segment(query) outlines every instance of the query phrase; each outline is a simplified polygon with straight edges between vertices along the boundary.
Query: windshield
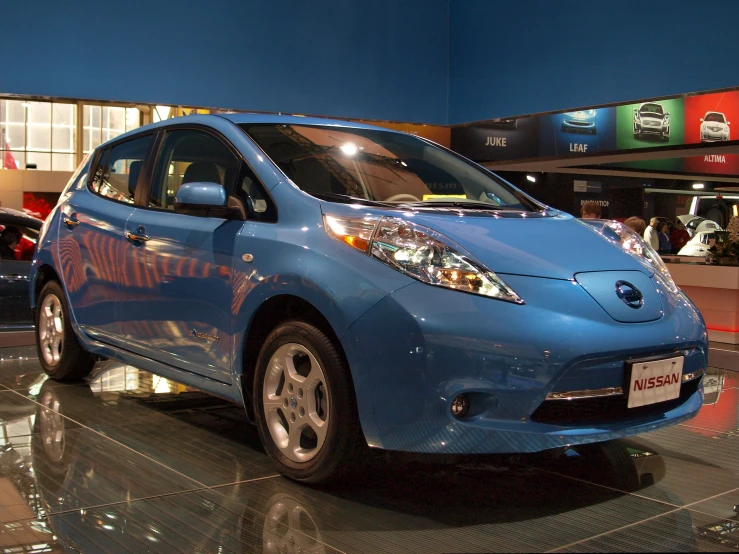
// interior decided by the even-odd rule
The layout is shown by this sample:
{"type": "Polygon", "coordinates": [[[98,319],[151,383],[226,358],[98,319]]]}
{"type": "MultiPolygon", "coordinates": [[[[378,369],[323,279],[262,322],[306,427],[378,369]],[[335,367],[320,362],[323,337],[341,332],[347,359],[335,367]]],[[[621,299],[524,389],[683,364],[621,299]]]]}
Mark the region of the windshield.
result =
{"type": "Polygon", "coordinates": [[[419,203],[423,205],[444,204],[467,208],[540,211],[543,207],[501,179],[481,169],[450,152],[412,136],[388,131],[331,126],[268,124],[245,124],[241,126],[249,135],[296,185],[306,192],[319,198],[338,201],[356,199],[402,205],[419,203]]]}
{"type": "Polygon", "coordinates": [[[717,113],[709,113],[705,115],[704,121],[709,122],[715,122],[724,123],[725,120],[723,114],[717,113]]]}
{"type": "Polygon", "coordinates": [[[640,114],[648,116],[654,114],[659,115],[657,116],[662,116],[664,112],[662,106],[657,104],[646,104],[640,108],[640,114]]]}

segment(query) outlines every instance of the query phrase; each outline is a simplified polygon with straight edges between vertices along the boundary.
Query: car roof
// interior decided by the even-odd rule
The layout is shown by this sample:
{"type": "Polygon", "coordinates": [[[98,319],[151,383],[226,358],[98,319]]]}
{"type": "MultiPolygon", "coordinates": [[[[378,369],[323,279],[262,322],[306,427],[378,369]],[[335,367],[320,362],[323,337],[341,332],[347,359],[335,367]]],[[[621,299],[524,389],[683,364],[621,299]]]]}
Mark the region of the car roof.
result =
{"type": "Polygon", "coordinates": [[[115,137],[101,144],[98,148],[103,147],[109,144],[138,135],[139,133],[163,127],[192,124],[202,124],[207,125],[216,120],[227,120],[237,125],[246,124],[290,124],[331,126],[349,128],[375,130],[401,134],[401,132],[386,128],[351,121],[314,117],[307,117],[296,115],[266,114],[255,113],[242,113],[238,114],[202,114],[183,116],[173,118],[150,124],[137,128],[115,137]]]}
{"type": "Polygon", "coordinates": [[[21,211],[3,207],[0,207],[0,224],[5,225],[22,225],[34,228],[39,229],[43,223],[43,220],[37,218],[29,215],[21,211]]]}
{"type": "Polygon", "coordinates": [[[224,114],[219,116],[231,121],[236,124],[288,124],[317,125],[378,130],[393,132],[398,132],[390,129],[362,123],[344,120],[316,117],[308,117],[296,115],[266,114],[248,113],[242,113],[238,114],[224,114]]]}

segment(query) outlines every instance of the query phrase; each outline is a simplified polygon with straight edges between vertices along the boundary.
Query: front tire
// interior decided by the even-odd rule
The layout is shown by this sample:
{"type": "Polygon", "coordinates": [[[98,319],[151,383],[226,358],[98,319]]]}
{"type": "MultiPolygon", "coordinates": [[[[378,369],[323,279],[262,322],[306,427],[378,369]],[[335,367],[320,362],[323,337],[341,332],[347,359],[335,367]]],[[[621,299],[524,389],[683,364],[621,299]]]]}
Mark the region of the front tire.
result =
{"type": "Polygon", "coordinates": [[[264,342],[258,358],[255,374],[253,401],[259,435],[267,453],[282,473],[293,480],[314,484],[338,480],[359,468],[366,445],[359,422],[354,391],[349,369],[339,349],[327,335],[313,325],[302,321],[287,321],[273,330],[264,342]]]}
{"type": "Polygon", "coordinates": [[[38,358],[46,374],[51,378],[58,381],[71,382],[82,380],[90,373],[94,364],[94,359],[90,354],[83,350],[72,329],[67,302],[62,288],[57,281],[49,281],[43,288],[38,298],[35,316],[35,329],[38,358]]]}

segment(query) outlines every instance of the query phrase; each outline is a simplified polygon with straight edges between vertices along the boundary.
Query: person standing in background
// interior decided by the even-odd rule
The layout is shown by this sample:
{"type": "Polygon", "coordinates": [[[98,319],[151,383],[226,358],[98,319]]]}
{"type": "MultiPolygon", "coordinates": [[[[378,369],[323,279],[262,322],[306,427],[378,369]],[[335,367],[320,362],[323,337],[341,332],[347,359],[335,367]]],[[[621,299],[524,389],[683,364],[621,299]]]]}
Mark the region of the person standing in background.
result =
{"type": "Polygon", "coordinates": [[[646,229],[646,222],[642,219],[636,216],[632,216],[624,221],[624,224],[631,229],[641,236],[643,236],[646,229]]]}
{"type": "Polygon", "coordinates": [[[18,246],[20,239],[21,241],[22,234],[19,229],[13,226],[6,226],[0,235],[0,259],[13,260],[17,260],[14,250],[18,246]]]}
{"type": "Polygon", "coordinates": [[[600,205],[595,202],[585,202],[581,207],[581,215],[582,219],[600,219],[602,211],[600,205]]]}
{"type": "Polygon", "coordinates": [[[656,252],[659,248],[659,240],[658,233],[657,229],[659,225],[659,220],[656,216],[650,219],[650,223],[647,227],[644,233],[644,239],[656,252]]]}
{"type": "Polygon", "coordinates": [[[690,240],[690,236],[681,220],[678,220],[675,228],[672,232],[670,237],[671,239],[673,252],[678,253],[685,245],[690,240]]]}
{"type": "Polygon", "coordinates": [[[669,224],[666,222],[662,222],[660,226],[660,231],[658,235],[659,244],[659,248],[658,252],[662,254],[670,254],[672,250],[672,245],[670,237],[669,228],[669,224]]]}

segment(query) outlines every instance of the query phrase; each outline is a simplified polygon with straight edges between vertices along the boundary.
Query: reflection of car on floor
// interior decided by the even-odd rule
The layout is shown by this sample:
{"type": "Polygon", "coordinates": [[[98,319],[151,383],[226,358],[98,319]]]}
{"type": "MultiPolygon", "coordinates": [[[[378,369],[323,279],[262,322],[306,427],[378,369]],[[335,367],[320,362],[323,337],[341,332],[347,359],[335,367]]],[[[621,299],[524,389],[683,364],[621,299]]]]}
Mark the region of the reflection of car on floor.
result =
{"type": "Polygon", "coordinates": [[[593,134],[597,134],[596,110],[591,109],[589,110],[582,110],[566,113],[562,116],[561,129],[564,132],[584,133],[593,134]]]}
{"type": "Polygon", "coordinates": [[[700,142],[730,141],[730,124],[723,113],[717,112],[707,112],[703,118],[701,118],[700,135],[700,142]]]}
{"type": "Polygon", "coordinates": [[[75,173],[51,216],[33,265],[32,284],[40,364],[53,379],[71,381],[86,377],[100,354],[163,375],[243,405],[256,424],[265,448],[281,472],[294,479],[318,484],[340,476],[365,461],[367,448],[445,454],[531,452],[637,434],[692,418],[701,406],[700,385],[708,351],[701,316],[676,286],[660,257],[635,233],[618,222],[575,219],[537,202],[499,177],[421,138],[360,124],[288,116],[232,115],[182,117],[146,126],[101,145],[75,173]]]}
{"type": "MultiPolygon", "coordinates": [[[[69,428],[61,414],[92,392],[83,386],[66,386],[47,380],[39,392],[30,462],[24,466],[40,504],[47,508],[68,507],[65,513],[48,517],[55,544],[80,552],[106,551],[114,545],[116,551],[259,552],[282,552],[323,553],[338,543],[344,552],[365,551],[378,543],[378,550],[392,551],[391,544],[409,546],[407,532],[414,531],[413,551],[426,551],[433,541],[451,541],[450,536],[483,523],[487,530],[515,522],[532,523],[584,511],[629,493],[648,490],[650,496],[679,505],[682,501],[660,486],[666,474],[665,460],[658,451],[634,441],[624,440],[565,448],[528,458],[522,463],[509,459],[471,458],[457,464],[417,464],[409,471],[405,464],[378,463],[372,481],[359,489],[352,483],[329,489],[309,489],[280,478],[257,480],[219,489],[220,495],[208,490],[151,498],[151,476],[142,470],[130,471],[128,462],[114,463],[104,445],[115,443],[86,428],[69,428]],[[558,477],[552,481],[537,479],[538,493],[535,502],[524,492],[530,490],[532,474],[538,470],[601,486],[583,486],[573,506],[563,502],[558,477]],[[388,513],[396,512],[391,530],[386,527],[388,513]],[[453,479],[455,486],[439,489],[438,483],[453,479]],[[111,502],[118,495],[133,499],[128,502],[111,502]],[[83,503],[97,500],[98,507],[87,507],[83,503]],[[435,494],[438,501],[428,504],[429,494],[435,494]],[[507,497],[506,510],[496,508],[507,497]],[[377,543],[367,543],[370,534],[377,543]]],[[[669,524],[674,543],[666,542],[664,548],[693,545],[690,512],[681,510],[660,520],[663,527],[669,524]]],[[[171,450],[167,436],[156,435],[149,440],[162,442],[161,451],[171,450]]],[[[109,403],[104,410],[117,410],[117,403],[109,403]]]]}
{"type": "Polygon", "coordinates": [[[669,112],[665,112],[662,106],[657,103],[643,103],[639,108],[634,109],[633,126],[633,134],[635,139],[641,138],[645,135],[659,136],[664,141],[668,141],[670,134],[670,125],[669,112]]]}
{"type": "Polygon", "coordinates": [[[21,234],[21,239],[11,257],[0,257],[0,331],[11,331],[31,329],[33,325],[32,313],[29,307],[29,282],[28,278],[32,257],[39,231],[44,222],[21,212],[7,208],[0,208],[0,237],[6,228],[17,229],[21,234]]]}

